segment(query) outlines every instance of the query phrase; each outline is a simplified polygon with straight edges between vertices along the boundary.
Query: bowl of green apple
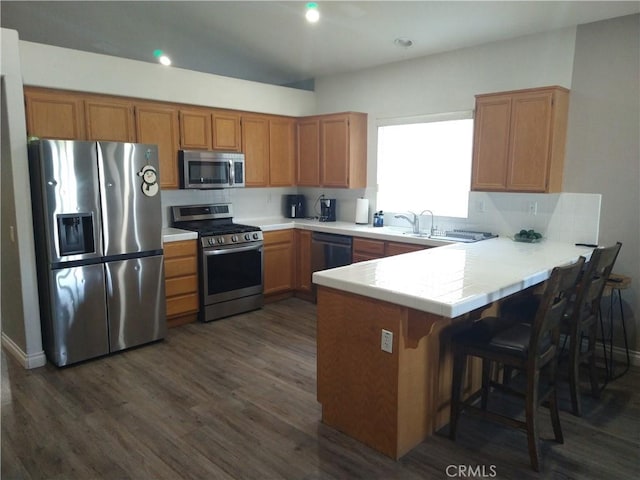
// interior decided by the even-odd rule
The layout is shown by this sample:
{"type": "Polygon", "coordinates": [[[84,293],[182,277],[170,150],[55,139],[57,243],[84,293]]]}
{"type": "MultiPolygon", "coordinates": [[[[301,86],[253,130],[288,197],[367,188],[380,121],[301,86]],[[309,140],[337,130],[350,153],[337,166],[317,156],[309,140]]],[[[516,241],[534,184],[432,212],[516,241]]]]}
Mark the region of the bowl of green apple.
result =
{"type": "Polygon", "coordinates": [[[543,238],[542,234],[537,232],[532,229],[527,230],[523,229],[514,235],[514,241],[518,242],[529,243],[536,243],[541,242],[543,238]]]}

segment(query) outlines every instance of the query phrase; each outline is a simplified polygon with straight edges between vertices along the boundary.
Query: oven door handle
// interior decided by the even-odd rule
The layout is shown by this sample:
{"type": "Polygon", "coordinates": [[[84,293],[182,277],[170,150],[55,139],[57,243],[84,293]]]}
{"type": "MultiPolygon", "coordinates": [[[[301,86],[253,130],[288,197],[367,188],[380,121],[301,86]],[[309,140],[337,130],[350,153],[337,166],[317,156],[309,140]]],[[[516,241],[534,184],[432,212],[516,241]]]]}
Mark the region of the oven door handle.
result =
{"type": "Polygon", "coordinates": [[[210,250],[203,250],[203,254],[206,256],[210,256],[226,254],[242,252],[244,251],[259,250],[261,251],[263,248],[263,244],[259,245],[255,245],[242,247],[234,247],[218,249],[210,250]]]}

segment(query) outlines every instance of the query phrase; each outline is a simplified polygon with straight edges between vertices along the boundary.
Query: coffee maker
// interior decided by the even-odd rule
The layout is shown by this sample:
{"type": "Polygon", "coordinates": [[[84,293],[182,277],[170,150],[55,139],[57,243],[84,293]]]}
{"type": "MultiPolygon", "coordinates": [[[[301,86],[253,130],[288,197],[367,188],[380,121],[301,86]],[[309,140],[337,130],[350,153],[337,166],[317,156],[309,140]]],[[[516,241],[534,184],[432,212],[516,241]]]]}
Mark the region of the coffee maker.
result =
{"type": "Polygon", "coordinates": [[[336,222],[336,199],[329,199],[321,198],[320,201],[321,214],[320,215],[319,221],[324,222],[336,222]]]}
{"type": "Polygon", "coordinates": [[[304,195],[291,194],[293,195],[284,195],[284,217],[289,218],[305,218],[305,199],[304,195]]]}

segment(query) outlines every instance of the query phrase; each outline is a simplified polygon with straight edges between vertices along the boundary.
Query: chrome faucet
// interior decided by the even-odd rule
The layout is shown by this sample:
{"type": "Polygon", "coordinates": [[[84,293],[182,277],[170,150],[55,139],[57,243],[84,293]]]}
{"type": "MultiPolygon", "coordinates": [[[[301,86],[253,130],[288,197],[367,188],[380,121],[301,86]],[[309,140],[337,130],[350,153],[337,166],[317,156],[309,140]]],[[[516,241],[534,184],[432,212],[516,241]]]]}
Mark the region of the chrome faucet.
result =
{"type": "Polygon", "coordinates": [[[402,218],[406,220],[411,224],[412,228],[412,233],[420,235],[420,218],[423,214],[428,212],[431,216],[431,227],[429,232],[429,236],[432,236],[434,232],[434,219],[433,212],[427,209],[418,214],[411,211],[407,211],[413,216],[413,220],[406,215],[400,214],[393,216],[396,218],[402,218]]]}
{"type": "Polygon", "coordinates": [[[420,233],[419,224],[419,218],[417,214],[413,212],[409,211],[408,213],[409,213],[413,215],[413,219],[410,219],[408,216],[400,214],[394,216],[394,218],[401,218],[405,219],[411,224],[413,233],[415,234],[419,234],[420,233]]]}
{"type": "Polygon", "coordinates": [[[429,232],[429,236],[433,236],[434,234],[434,216],[432,211],[428,209],[424,209],[420,214],[421,217],[423,214],[428,212],[431,216],[431,227],[429,232]]]}

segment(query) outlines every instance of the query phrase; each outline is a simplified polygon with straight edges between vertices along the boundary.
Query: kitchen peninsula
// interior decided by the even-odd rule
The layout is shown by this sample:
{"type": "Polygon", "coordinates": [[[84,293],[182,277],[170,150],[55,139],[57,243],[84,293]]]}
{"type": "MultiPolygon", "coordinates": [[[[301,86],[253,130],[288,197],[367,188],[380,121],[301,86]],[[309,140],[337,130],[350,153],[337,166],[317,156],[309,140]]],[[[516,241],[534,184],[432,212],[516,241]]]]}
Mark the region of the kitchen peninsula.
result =
{"type": "Polygon", "coordinates": [[[555,266],[574,262],[581,255],[589,257],[591,249],[558,242],[544,241],[538,244],[517,243],[507,238],[497,238],[475,243],[450,245],[313,273],[313,282],[318,286],[317,327],[318,362],[317,369],[317,397],[322,406],[322,421],[397,460],[448,422],[451,375],[451,361],[448,341],[452,334],[476,318],[494,302],[545,281],[555,266]],[[383,329],[392,334],[391,353],[380,349],[383,329]]]}

